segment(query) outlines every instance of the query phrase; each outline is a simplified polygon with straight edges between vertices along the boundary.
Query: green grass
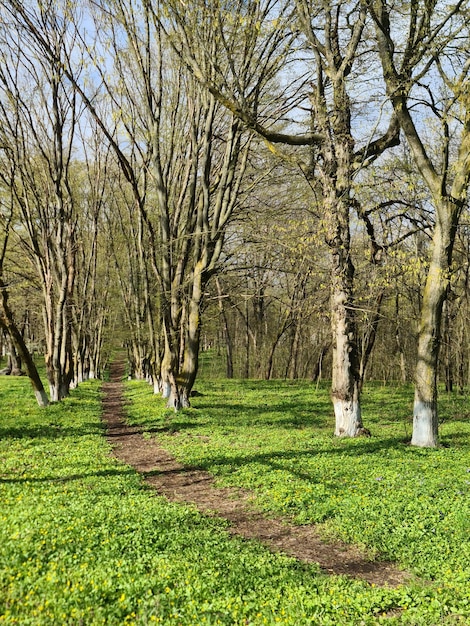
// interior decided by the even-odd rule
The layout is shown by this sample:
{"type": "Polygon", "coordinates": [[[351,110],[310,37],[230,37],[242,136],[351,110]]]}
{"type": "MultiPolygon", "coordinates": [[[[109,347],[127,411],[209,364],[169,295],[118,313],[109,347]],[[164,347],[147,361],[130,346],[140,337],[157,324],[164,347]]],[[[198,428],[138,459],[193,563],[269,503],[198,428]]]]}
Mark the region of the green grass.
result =
{"type": "Polygon", "coordinates": [[[412,388],[369,385],[364,392],[363,405],[364,419],[374,436],[355,440],[336,439],[332,436],[333,418],[326,387],[318,389],[310,383],[230,381],[208,381],[197,386],[204,395],[193,399],[193,408],[176,415],[164,409],[158,400],[152,400],[151,393],[145,386],[130,384],[128,394],[134,406],[130,409],[132,421],[159,435],[165,446],[186,464],[205,469],[217,476],[220,484],[249,488],[255,492],[257,506],[270,514],[290,515],[298,523],[321,523],[325,535],[364,545],[378,558],[394,560],[427,582],[413,586],[398,623],[435,624],[447,614],[470,624],[470,425],[467,396],[443,395],[440,400],[441,436],[444,446],[435,450],[413,448],[406,443],[411,434],[412,388]]]}
{"type": "Polygon", "coordinates": [[[433,451],[414,450],[403,444],[409,390],[369,388],[365,395],[365,413],[375,436],[368,440],[334,441],[327,391],[303,383],[211,382],[197,387],[205,394],[194,399],[194,408],[175,415],[142,383],[128,383],[130,420],[142,423],[150,435],[158,433],[181,460],[213,472],[222,483],[249,487],[255,492],[259,506],[270,512],[290,514],[300,522],[321,521],[326,531],[365,544],[381,554],[395,557],[427,580],[394,589],[380,589],[360,581],[322,575],[317,568],[271,552],[258,543],[230,537],[223,521],[204,517],[189,506],[171,504],[145,487],[136,472],[112,458],[100,421],[99,384],[91,382],[82,385],[65,402],[40,410],[35,404],[27,379],[0,378],[0,623],[26,625],[164,624],[285,625],[436,624],[470,623],[468,600],[469,567],[468,486],[470,463],[467,417],[462,418],[465,401],[453,396],[444,408],[443,438],[453,446],[433,451]]]}

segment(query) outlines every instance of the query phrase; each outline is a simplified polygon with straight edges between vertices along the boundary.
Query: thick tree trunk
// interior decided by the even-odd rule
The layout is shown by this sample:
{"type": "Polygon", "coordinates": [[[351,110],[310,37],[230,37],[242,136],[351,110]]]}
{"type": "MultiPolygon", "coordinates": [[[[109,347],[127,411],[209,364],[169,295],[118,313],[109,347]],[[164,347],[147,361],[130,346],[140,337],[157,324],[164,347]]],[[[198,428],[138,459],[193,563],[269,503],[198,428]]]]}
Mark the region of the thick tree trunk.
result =
{"type": "Polygon", "coordinates": [[[20,376],[24,374],[21,369],[22,365],[22,361],[21,356],[18,355],[14,342],[10,340],[10,348],[8,360],[8,366],[12,376],[20,376]]]}
{"type": "Polygon", "coordinates": [[[176,349],[177,343],[177,338],[171,328],[171,323],[167,320],[163,319],[163,323],[165,336],[165,350],[161,365],[162,393],[162,397],[167,400],[167,407],[178,411],[181,407],[180,391],[177,378],[178,368],[178,355],[176,349]]]}
{"type": "Polygon", "coordinates": [[[353,307],[353,291],[354,267],[350,255],[349,208],[339,198],[335,197],[336,206],[330,208],[332,223],[332,235],[329,240],[332,257],[331,316],[333,342],[332,373],[332,387],[331,394],[335,417],[335,436],[355,437],[368,433],[363,429],[360,401],[360,385],[358,355],[356,339],[355,319],[353,307]]]}
{"type": "Polygon", "coordinates": [[[73,286],[73,267],[68,267],[64,251],[59,249],[59,260],[47,259],[51,266],[56,266],[54,273],[47,274],[44,289],[44,311],[46,342],[46,353],[45,358],[47,375],[49,384],[51,402],[57,402],[69,395],[69,389],[73,374],[71,323],[68,309],[71,304],[71,297],[73,286]]]}
{"type": "MultiPolygon", "coordinates": [[[[321,155],[320,180],[322,185],[327,244],[330,248],[332,265],[331,273],[330,306],[332,337],[332,383],[331,396],[335,417],[335,436],[355,437],[369,433],[363,428],[360,401],[360,384],[358,354],[353,300],[354,266],[351,257],[350,234],[350,219],[354,150],[354,139],[351,132],[351,105],[347,91],[344,59],[338,54],[339,42],[336,34],[327,50],[325,72],[328,76],[333,102],[329,102],[325,89],[325,83],[318,84],[311,97],[314,122],[327,139],[322,144],[321,155]]],[[[363,31],[360,25],[358,34],[363,31]]]]}
{"type": "MultiPolygon", "coordinates": [[[[435,210],[435,222],[430,265],[423,295],[419,332],[417,363],[415,373],[415,388],[412,445],[423,447],[433,447],[438,446],[437,374],[441,327],[442,310],[448,291],[454,241],[461,212],[467,201],[470,176],[470,117],[468,103],[460,84],[441,74],[444,84],[451,89],[443,100],[444,109],[457,101],[461,105],[462,123],[459,137],[450,132],[446,116],[442,117],[441,154],[445,156],[440,162],[440,172],[436,168],[436,161],[427,150],[409,108],[409,96],[416,64],[423,63],[423,57],[419,52],[414,59],[414,63],[406,63],[399,69],[397,63],[398,55],[393,41],[389,8],[385,2],[378,1],[374,7],[378,48],[382,63],[387,92],[401,127],[406,137],[416,164],[431,193],[435,210]]],[[[410,34],[406,46],[411,49],[415,41],[418,12],[411,11],[408,30],[410,34]]],[[[432,32],[425,27],[423,34],[432,40],[432,32]]],[[[433,7],[429,15],[430,25],[433,21],[433,7]]],[[[423,46],[422,51],[428,50],[428,46],[423,46]]]]}
{"type": "Polygon", "coordinates": [[[415,392],[414,401],[412,445],[422,447],[434,447],[438,445],[437,381],[438,373],[438,363],[443,305],[448,291],[453,238],[451,231],[451,220],[444,224],[442,219],[436,222],[432,246],[432,256],[423,295],[419,333],[417,363],[415,373],[415,392]]]}
{"type": "Polygon", "coordinates": [[[197,288],[197,293],[193,297],[189,303],[187,335],[185,345],[183,365],[179,378],[180,392],[180,402],[182,407],[190,407],[190,396],[197,375],[199,363],[200,325],[200,312],[201,290],[197,288]]]}
{"type": "Polygon", "coordinates": [[[336,280],[332,296],[331,314],[332,318],[333,344],[332,382],[331,394],[335,416],[335,436],[355,437],[364,434],[361,412],[359,378],[357,369],[357,351],[354,334],[354,321],[352,316],[350,295],[346,284],[341,285],[343,280],[336,280]]]}
{"type": "Polygon", "coordinates": [[[203,254],[203,260],[198,261],[195,265],[193,279],[191,296],[188,305],[188,314],[186,320],[186,326],[183,363],[179,377],[180,395],[180,403],[182,407],[189,407],[191,392],[197,375],[199,364],[201,309],[204,289],[206,282],[203,272],[206,265],[205,257],[203,254]]]}

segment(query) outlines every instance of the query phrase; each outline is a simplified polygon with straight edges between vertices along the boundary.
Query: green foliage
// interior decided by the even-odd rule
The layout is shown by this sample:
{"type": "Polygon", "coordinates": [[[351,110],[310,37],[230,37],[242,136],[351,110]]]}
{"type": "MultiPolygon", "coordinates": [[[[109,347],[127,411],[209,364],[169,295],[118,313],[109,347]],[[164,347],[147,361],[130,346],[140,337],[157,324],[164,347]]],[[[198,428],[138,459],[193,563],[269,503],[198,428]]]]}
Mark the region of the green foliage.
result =
{"type": "Polygon", "coordinates": [[[364,415],[373,437],[350,440],[333,438],[333,420],[326,388],[318,389],[310,383],[230,381],[208,381],[197,386],[203,395],[193,399],[193,408],[176,415],[167,412],[143,385],[130,385],[128,394],[133,403],[130,413],[133,422],[140,423],[151,432],[157,430],[164,445],[184,463],[205,469],[217,476],[220,484],[249,488],[256,494],[256,504],[269,514],[287,514],[300,523],[321,523],[326,535],[365,545],[378,558],[395,560],[428,583],[416,582],[407,588],[399,605],[403,610],[396,623],[438,624],[447,614],[470,624],[470,601],[467,594],[470,576],[470,461],[468,397],[444,394],[440,401],[442,447],[436,450],[411,448],[407,442],[411,433],[411,387],[369,385],[364,392],[364,415]],[[152,400],[156,408],[149,409],[152,400]]]}
{"type": "MultiPolygon", "coordinates": [[[[321,575],[315,566],[304,566],[293,559],[274,554],[257,543],[231,538],[223,521],[202,516],[190,507],[168,503],[144,486],[137,473],[112,458],[100,420],[99,386],[95,383],[82,384],[66,401],[40,410],[34,403],[26,379],[0,379],[1,397],[0,480],[2,508],[0,512],[0,624],[42,625],[59,624],[245,624],[323,624],[380,623],[380,614],[403,603],[408,591],[373,589],[363,582],[321,575]]],[[[149,411],[142,403],[144,386],[139,386],[139,413],[149,411]]],[[[145,406],[155,408],[155,399],[146,397],[145,406]]],[[[161,410],[161,423],[168,424],[170,417],[161,410]]],[[[144,416],[150,427],[150,415],[144,416]]]]}
{"type": "Polygon", "coordinates": [[[100,419],[100,393],[98,383],[84,383],[66,401],[40,410],[35,404],[26,378],[0,378],[0,502],[0,624],[166,624],[171,625],[226,624],[281,624],[290,625],[413,624],[470,623],[468,603],[468,505],[465,501],[469,481],[468,418],[463,416],[464,399],[450,397],[442,407],[444,438],[454,446],[434,451],[414,450],[403,444],[404,402],[410,391],[376,387],[366,390],[366,413],[377,416],[371,440],[335,441],[332,437],[328,392],[305,383],[209,382],[197,388],[205,395],[194,398],[194,408],[175,415],[143,383],[128,382],[130,420],[143,424],[148,437],[158,432],[168,446],[184,461],[211,470],[224,483],[251,487],[265,511],[289,513],[301,521],[323,521],[328,532],[365,543],[382,554],[393,555],[428,580],[392,589],[374,587],[360,581],[321,574],[317,568],[271,552],[258,543],[230,537],[223,521],[203,516],[191,507],[169,503],[149,490],[133,470],[112,458],[100,419]]]}

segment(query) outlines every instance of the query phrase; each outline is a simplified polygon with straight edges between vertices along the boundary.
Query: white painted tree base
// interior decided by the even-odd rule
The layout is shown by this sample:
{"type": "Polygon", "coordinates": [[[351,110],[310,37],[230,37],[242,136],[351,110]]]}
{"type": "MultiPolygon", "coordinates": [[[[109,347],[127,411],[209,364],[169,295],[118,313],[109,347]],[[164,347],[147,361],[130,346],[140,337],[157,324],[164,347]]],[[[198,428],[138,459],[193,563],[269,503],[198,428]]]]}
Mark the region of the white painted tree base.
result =
{"type": "Polygon", "coordinates": [[[439,445],[438,436],[436,409],[435,410],[433,403],[418,401],[414,402],[413,431],[411,445],[419,447],[436,447],[439,445]]]}
{"type": "Polygon", "coordinates": [[[362,422],[360,403],[358,401],[342,400],[334,399],[333,402],[335,417],[335,436],[342,437],[357,437],[364,433],[362,422]]]}
{"type": "Polygon", "coordinates": [[[50,402],[54,403],[59,401],[60,397],[59,396],[59,388],[55,385],[51,385],[50,383],[49,387],[50,391],[50,402]]]}
{"type": "Polygon", "coordinates": [[[49,404],[49,400],[45,391],[44,390],[40,391],[39,390],[35,390],[34,392],[38,405],[42,407],[50,405],[49,404]]]}
{"type": "Polygon", "coordinates": [[[161,392],[163,398],[166,399],[170,398],[171,394],[171,386],[169,381],[165,381],[162,383],[162,387],[161,392]]]}

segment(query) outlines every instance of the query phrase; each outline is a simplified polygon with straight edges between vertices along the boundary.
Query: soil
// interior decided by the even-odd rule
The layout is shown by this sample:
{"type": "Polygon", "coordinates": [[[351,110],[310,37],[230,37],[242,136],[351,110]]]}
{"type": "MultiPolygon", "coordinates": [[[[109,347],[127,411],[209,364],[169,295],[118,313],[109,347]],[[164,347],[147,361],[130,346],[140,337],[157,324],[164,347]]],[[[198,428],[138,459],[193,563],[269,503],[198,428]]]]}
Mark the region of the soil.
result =
{"type": "Polygon", "coordinates": [[[326,541],[314,525],[299,526],[290,523],[288,519],[267,517],[254,508],[250,492],[237,489],[215,487],[213,476],[207,472],[182,465],[158,443],[158,438],[144,438],[140,429],[125,423],[122,380],[124,372],[124,365],[117,362],[111,368],[110,381],[103,384],[103,418],[107,426],[107,438],[112,446],[114,455],[123,462],[135,468],[154,489],[169,500],[193,504],[203,513],[224,518],[229,522],[229,532],[246,538],[259,540],[272,549],[294,557],[304,562],[318,564],[325,573],[349,576],[362,579],[378,586],[396,586],[410,579],[410,574],[400,570],[393,563],[373,560],[359,547],[336,541],[326,541]]]}

